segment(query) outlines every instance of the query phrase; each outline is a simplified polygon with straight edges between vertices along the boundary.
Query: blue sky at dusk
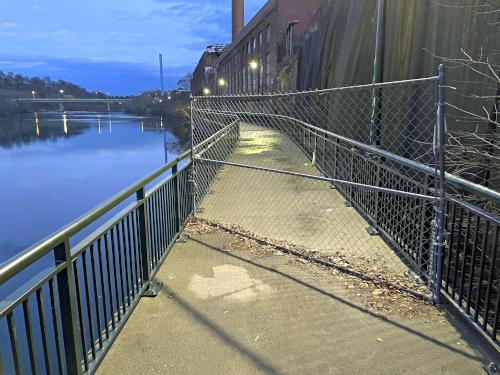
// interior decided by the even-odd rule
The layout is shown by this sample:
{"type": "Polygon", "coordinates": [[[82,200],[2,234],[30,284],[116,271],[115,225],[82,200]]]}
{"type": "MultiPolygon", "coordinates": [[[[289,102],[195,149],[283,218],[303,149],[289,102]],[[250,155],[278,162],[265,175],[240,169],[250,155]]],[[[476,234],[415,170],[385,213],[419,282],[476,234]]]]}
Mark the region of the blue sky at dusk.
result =
{"type": "MultiPolygon", "coordinates": [[[[231,0],[81,0],[77,1],[57,0],[19,0],[4,2],[0,16],[0,70],[31,76],[49,76],[54,79],[62,79],[79,84],[90,90],[108,91],[113,94],[132,94],[145,90],[159,87],[158,53],[162,53],[164,57],[166,87],[173,88],[180,77],[194,69],[204,48],[209,44],[227,42],[231,40],[231,0]]],[[[248,21],[267,0],[246,0],[246,17],[248,21]]]]}

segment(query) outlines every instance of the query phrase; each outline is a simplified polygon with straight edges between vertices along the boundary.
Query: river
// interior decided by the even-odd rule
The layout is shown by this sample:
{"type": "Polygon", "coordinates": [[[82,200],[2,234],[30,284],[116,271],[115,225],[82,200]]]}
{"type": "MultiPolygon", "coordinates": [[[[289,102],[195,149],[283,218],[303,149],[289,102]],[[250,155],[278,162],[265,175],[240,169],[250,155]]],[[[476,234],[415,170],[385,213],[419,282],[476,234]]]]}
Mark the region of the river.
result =
{"type": "Polygon", "coordinates": [[[46,112],[37,114],[0,117],[0,264],[25,248],[42,239],[90,210],[136,181],[148,175],[167,161],[174,159],[181,149],[180,141],[168,130],[177,124],[168,124],[160,118],[148,118],[127,115],[120,113],[70,112],[46,112]]]}

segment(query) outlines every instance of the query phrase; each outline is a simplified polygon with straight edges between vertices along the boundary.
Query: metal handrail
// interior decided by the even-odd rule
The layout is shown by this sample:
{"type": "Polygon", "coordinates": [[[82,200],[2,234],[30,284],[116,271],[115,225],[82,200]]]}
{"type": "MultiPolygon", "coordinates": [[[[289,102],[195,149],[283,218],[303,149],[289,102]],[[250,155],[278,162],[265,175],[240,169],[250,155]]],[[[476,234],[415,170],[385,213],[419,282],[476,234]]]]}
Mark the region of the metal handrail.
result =
{"type": "MultiPolygon", "coordinates": [[[[192,213],[192,207],[189,200],[192,193],[191,179],[192,149],[140,180],[65,227],[0,265],[0,285],[14,281],[41,258],[49,253],[55,255],[53,266],[44,269],[0,302],[0,318],[7,323],[14,368],[17,374],[23,371],[22,354],[25,344],[19,342],[16,330],[16,311],[22,310],[27,338],[27,348],[31,362],[39,349],[34,346],[35,330],[42,338],[42,350],[46,371],[50,369],[50,345],[55,345],[58,366],[61,373],[64,366],[70,374],[94,373],[115,339],[144,293],[153,293],[152,280],[174,245],[192,213]],[[112,217],[106,220],[74,245],[70,243],[71,237],[85,229],[91,230],[88,225],[112,213],[112,217]],[[32,325],[32,315],[38,315],[39,326],[32,325]],[[136,199],[132,203],[120,205],[132,197],[136,199]],[[38,309],[33,308],[33,298],[37,301],[38,309]],[[53,332],[53,340],[48,334],[49,330],[53,332]],[[90,330],[84,329],[85,320],[90,330]],[[120,207],[117,213],[110,211],[120,207]],[[169,171],[168,177],[160,178],[169,171]],[[47,319],[50,310],[51,321],[47,319]],[[45,302],[50,307],[44,308],[45,302]]],[[[3,370],[2,358],[0,358],[0,374],[3,370]]]]}
{"type": "Polygon", "coordinates": [[[77,233],[94,221],[117,206],[139,190],[182,161],[190,158],[191,151],[186,151],[176,159],[160,168],[148,176],[130,186],[92,210],[61,229],[6,261],[0,265],[0,285],[4,284],[5,282],[52,250],[66,239],[77,233]]]}

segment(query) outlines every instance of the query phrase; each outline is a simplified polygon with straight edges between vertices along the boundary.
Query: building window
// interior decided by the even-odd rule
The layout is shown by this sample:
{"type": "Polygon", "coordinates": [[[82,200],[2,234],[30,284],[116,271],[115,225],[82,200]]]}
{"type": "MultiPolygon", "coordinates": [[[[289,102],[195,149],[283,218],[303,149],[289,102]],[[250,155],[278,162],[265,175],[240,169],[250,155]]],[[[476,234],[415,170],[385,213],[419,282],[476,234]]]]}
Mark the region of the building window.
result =
{"type": "Polygon", "coordinates": [[[266,65],[265,69],[266,83],[266,90],[271,90],[271,59],[269,51],[266,55],[266,59],[265,63],[266,65]]]}
{"type": "Polygon", "coordinates": [[[247,84],[247,90],[249,91],[253,91],[253,87],[252,70],[250,69],[248,69],[247,84]]]}
{"type": "Polygon", "coordinates": [[[243,70],[243,92],[246,92],[247,90],[247,86],[248,82],[247,77],[247,70],[245,67],[243,70]]]}
{"type": "MultiPolygon", "coordinates": [[[[259,88],[258,86],[259,78],[259,71],[258,69],[254,69],[252,75],[253,73],[253,92],[258,92],[259,88]]],[[[259,67],[261,63],[259,60],[259,67]]]]}
{"type": "Polygon", "coordinates": [[[250,40],[247,44],[247,54],[250,54],[251,52],[251,42],[250,40]]]}
{"type": "Polygon", "coordinates": [[[263,40],[263,33],[261,32],[260,31],[258,39],[259,43],[259,48],[261,48],[262,50],[263,40]]]}
{"type": "Polygon", "coordinates": [[[268,42],[271,40],[271,24],[268,24],[266,28],[266,38],[268,42]]]}
{"type": "Polygon", "coordinates": [[[255,50],[257,46],[257,42],[255,36],[252,40],[253,51],[254,50],[255,50]]]}
{"type": "Polygon", "coordinates": [[[294,24],[292,23],[287,27],[285,35],[286,52],[286,56],[290,56],[292,54],[293,50],[293,32],[294,24]]]}
{"type": "Polygon", "coordinates": [[[259,92],[263,92],[264,90],[264,65],[262,60],[259,65],[259,92]]]}

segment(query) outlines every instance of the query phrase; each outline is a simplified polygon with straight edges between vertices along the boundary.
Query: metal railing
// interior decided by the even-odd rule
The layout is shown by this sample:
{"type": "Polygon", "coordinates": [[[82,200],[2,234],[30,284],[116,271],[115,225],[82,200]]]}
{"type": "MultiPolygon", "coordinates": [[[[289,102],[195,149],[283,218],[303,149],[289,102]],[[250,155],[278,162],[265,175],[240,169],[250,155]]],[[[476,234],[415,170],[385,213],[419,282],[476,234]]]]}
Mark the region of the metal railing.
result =
{"type": "Polygon", "coordinates": [[[125,190],[76,221],[0,266],[0,284],[16,285],[16,278],[29,268],[47,261],[48,256],[54,263],[26,284],[0,303],[0,324],[6,324],[8,339],[0,352],[0,373],[49,373],[70,374],[93,373],[103,358],[142,296],[148,289],[153,278],[181,232],[193,209],[190,151],[125,190]],[[135,200],[74,246],[70,245],[70,239],[135,196],[135,200]],[[147,191],[146,186],[161,178],[160,182],[147,191]]]}

